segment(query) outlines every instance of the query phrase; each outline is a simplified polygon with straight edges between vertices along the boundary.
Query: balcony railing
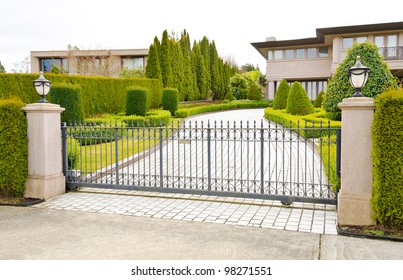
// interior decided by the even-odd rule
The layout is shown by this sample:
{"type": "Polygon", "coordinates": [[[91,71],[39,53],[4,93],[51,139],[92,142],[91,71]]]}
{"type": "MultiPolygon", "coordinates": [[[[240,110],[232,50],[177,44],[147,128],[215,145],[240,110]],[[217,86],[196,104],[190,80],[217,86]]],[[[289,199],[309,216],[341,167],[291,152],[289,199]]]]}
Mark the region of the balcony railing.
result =
{"type": "Polygon", "coordinates": [[[380,54],[383,55],[384,59],[387,60],[403,60],[403,47],[382,47],[378,49],[380,54]]]}

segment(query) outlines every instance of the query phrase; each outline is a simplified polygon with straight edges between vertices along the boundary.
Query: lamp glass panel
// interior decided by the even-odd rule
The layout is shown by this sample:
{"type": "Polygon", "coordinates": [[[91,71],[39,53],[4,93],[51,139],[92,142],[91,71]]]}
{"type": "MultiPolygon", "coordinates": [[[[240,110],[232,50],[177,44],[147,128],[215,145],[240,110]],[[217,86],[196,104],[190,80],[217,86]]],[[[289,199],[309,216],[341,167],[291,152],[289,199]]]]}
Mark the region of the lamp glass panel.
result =
{"type": "Polygon", "coordinates": [[[360,88],[365,84],[367,76],[365,72],[361,70],[357,71],[354,71],[351,75],[351,82],[354,88],[360,88]]]}

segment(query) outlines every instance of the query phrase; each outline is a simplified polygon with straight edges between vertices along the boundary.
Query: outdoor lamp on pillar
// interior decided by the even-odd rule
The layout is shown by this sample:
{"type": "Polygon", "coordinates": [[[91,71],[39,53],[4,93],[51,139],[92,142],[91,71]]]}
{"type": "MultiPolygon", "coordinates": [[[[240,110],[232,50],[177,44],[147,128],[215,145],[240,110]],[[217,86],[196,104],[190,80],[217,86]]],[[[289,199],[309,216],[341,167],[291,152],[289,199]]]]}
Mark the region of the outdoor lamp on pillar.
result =
{"type": "Polygon", "coordinates": [[[360,60],[360,56],[357,56],[355,65],[350,68],[349,67],[348,73],[350,84],[355,88],[355,92],[352,97],[361,97],[365,96],[361,93],[361,88],[365,85],[368,79],[369,69],[369,68],[362,64],[361,64],[360,60]]]}
{"type": "Polygon", "coordinates": [[[39,103],[48,103],[45,98],[46,96],[49,92],[51,86],[51,82],[44,78],[43,73],[41,70],[39,78],[33,81],[33,84],[37,92],[41,97],[41,101],[40,99],[39,103]]]}

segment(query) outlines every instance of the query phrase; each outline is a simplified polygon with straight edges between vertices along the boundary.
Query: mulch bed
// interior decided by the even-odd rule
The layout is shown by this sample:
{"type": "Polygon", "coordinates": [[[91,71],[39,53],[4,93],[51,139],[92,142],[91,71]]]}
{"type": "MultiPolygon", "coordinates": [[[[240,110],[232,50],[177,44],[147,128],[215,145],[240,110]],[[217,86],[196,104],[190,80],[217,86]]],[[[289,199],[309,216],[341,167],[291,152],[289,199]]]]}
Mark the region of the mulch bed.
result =
{"type": "Polygon", "coordinates": [[[25,207],[33,205],[40,203],[44,201],[43,199],[30,198],[18,197],[0,197],[0,206],[20,206],[25,207]]]}
{"type": "Polygon", "coordinates": [[[385,226],[379,225],[375,225],[373,226],[338,226],[337,228],[339,235],[350,236],[369,238],[380,239],[403,242],[403,227],[399,227],[393,228],[385,226]]]}

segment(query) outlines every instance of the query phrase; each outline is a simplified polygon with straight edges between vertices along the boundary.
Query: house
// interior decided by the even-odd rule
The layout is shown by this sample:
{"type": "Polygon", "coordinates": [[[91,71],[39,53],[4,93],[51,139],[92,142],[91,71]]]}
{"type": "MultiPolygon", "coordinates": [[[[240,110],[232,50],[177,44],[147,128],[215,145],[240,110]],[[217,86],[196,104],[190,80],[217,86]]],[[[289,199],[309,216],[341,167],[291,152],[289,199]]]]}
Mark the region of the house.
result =
{"type": "Polygon", "coordinates": [[[126,68],[130,70],[137,70],[144,71],[148,56],[148,49],[129,49],[107,50],[80,50],[76,48],[69,48],[68,50],[60,51],[31,51],[31,73],[50,72],[53,65],[57,66],[62,73],[86,75],[115,76],[119,76],[122,69],[126,68]]]}
{"type": "Polygon", "coordinates": [[[350,48],[354,42],[358,43],[367,41],[372,42],[378,46],[380,53],[388,64],[392,74],[398,78],[403,79],[403,22],[386,23],[323,28],[316,29],[316,37],[290,40],[284,40],[278,41],[273,37],[267,38],[265,42],[250,43],[267,61],[266,78],[267,82],[266,87],[266,96],[272,100],[275,96],[277,87],[284,78],[291,83],[295,81],[301,82],[311,100],[314,100],[320,91],[325,91],[327,86],[327,80],[335,71],[340,62],[342,62],[346,55],[346,50],[350,48]]]}

